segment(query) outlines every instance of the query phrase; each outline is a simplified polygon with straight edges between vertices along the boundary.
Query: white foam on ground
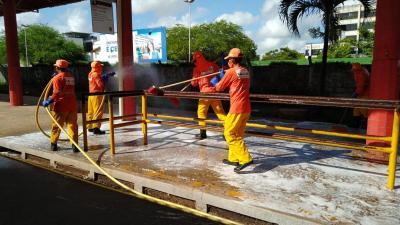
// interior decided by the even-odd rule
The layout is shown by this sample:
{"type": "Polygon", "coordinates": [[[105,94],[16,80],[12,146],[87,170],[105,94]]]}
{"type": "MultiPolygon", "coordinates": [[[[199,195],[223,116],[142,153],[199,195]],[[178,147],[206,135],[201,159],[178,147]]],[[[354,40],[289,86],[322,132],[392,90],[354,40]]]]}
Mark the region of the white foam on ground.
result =
{"type": "MultiPolygon", "coordinates": [[[[134,126],[116,131],[117,157],[111,161],[108,151],[103,155],[104,164],[118,167],[122,163],[117,160],[126,157],[136,157],[142,160],[146,160],[154,166],[164,170],[184,171],[190,169],[206,168],[218,174],[219,178],[228,184],[235,187],[241,195],[239,197],[244,203],[297,215],[334,224],[400,224],[400,176],[397,172],[397,188],[391,192],[386,189],[387,175],[387,165],[381,165],[351,158],[345,154],[350,151],[337,148],[285,141],[252,137],[246,137],[246,143],[256,163],[243,170],[245,174],[238,174],[233,171],[233,167],[221,163],[221,159],[227,156],[226,145],[222,138],[221,134],[208,132],[209,139],[200,141],[193,139],[198,130],[179,128],[163,127],[152,124],[149,128],[149,145],[143,146],[141,142],[142,135],[140,131],[140,126],[134,126]]],[[[0,138],[0,143],[5,142],[20,145],[48,152],[49,142],[41,133],[33,133],[24,135],[0,138]]],[[[108,135],[102,136],[89,135],[89,145],[104,145],[101,150],[108,149],[108,135]]],[[[71,154],[69,142],[61,145],[64,150],[56,154],[71,154]]],[[[107,130],[107,126],[103,125],[103,129],[107,130]]]]}

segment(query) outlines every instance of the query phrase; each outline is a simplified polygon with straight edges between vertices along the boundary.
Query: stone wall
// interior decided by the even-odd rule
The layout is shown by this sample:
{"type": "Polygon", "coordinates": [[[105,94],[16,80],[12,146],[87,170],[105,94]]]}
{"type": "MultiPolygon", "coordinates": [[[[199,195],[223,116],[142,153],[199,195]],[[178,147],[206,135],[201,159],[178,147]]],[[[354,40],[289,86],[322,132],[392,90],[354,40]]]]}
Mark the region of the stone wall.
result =
{"type": "MultiPolygon", "coordinates": [[[[311,66],[306,66],[291,64],[274,64],[269,66],[258,66],[251,69],[252,76],[251,85],[251,93],[275,94],[284,95],[293,95],[318,96],[320,77],[319,78],[320,64],[315,64],[311,66]]],[[[152,64],[150,65],[134,65],[135,83],[137,89],[147,89],[152,85],[161,86],[191,78],[191,72],[193,68],[191,65],[179,65],[181,66],[152,64]]],[[[334,97],[350,97],[354,89],[354,82],[351,70],[351,64],[347,63],[330,63],[327,68],[328,74],[326,80],[326,95],[334,97]]],[[[37,65],[32,67],[22,68],[23,88],[25,95],[39,96],[45,86],[50,79],[53,72],[52,66],[41,65],[37,65]]],[[[313,107],[280,105],[253,104],[254,113],[263,116],[285,117],[282,112],[282,108],[299,108],[304,109],[306,116],[320,117],[306,112],[314,112],[313,107]]],[[[76,86],[78,97],[80,97],[80,93],[88,91],[88,86],[87,75],[91,67],[84,65],[79,65],[70,67],[71,72],[75,75],[77,81],[76,86]]],[[[171,104],[166,100],[162,98],[153,98],[148,100],[151,107],[171,107],[171,104]]],[[[326,109],[326,116],[323,112],[320,116],[324,116],[334,121],[338,120],[338,113],[343,115],[343,109],[326,109]]],[[[196,110],[196,102],[191,100],[183,100],[181,106],[183,109],[192,110],[196,110]]],[[[118,90],[117,78],[113,76],[108,83],[107,90],[112,91],[118,90]]],[[[168,90],[179,90],[185,86],[184,84],[168,90]]],[[[6,68],[2,68],[1,72],[6,75],[6,68]]],[[[195,88],[191,87],[186,90],[195,91],[195,88]]],[[[229,103],[224,103],[227,109],[229,107],[229,103]]],[[[106,70],[112,70],[111,67],[106,70]]]]}

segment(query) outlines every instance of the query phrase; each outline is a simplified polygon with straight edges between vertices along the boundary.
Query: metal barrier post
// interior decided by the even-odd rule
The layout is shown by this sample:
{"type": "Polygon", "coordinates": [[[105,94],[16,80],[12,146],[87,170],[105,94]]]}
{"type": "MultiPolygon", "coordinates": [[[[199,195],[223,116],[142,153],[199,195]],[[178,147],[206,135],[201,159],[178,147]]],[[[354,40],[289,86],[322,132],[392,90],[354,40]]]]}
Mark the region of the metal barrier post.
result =
{"type": "Polygon", "coordinates": [[[83,135],[83,142],[84,150],[87,151],[88,149],[87,131],[86,116],[86,110],[85,97],[86,97],[84,93],[82,93],[81,98],[81,103],[82,117],[83,135]]]}
{"type": "Polygon", "coordinates": [[[148,119],[147,112],[147,97],[146,95],[142,95],[142,125],[143,141],[143,145],[147,145],[148,144],[147,129],[147,117],[148,119]]]}
{"type": "Polygon", "coordinates": [[[115,148],[114,131],[114,121],[113,108],[112,97],[110,94],[108,97],[108,102],[109,120],[110,138],[110,154],[113,155],[115,154],[115,148]]]}
{"type": "Polygon", "coordinates": [[[394,190],[396,172],[397,154],[398,145],[399,133],[399,114],[397,109],[395,109],[394,112],[393,122],[391,146],[391,152],[389,157],[388,176],[388,181],[387,186],[389,190],[394,190]]]}

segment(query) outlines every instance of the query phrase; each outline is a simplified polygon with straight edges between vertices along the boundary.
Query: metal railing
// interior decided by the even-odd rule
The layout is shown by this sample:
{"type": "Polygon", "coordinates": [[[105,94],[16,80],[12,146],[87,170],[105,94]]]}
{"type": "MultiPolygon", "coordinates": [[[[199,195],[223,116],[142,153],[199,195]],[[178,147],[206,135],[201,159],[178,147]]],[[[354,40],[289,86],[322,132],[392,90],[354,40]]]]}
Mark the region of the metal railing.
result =
{"type": "MultiPolygon", "coordinates": [[[[281,134],[277,133],[269,134],[264,134],[257,132],[247,132],[253,135],[276,139],[337,147],[359,150],[384,152],[389,154],[388,175],[387,188],[393,190],[395,182],[395,178],[399,132],[399,101],[379,100],[321,97],[295,96],[269,95],[254,94],[250,96],[251,102],[257,102],[273,104],[284,104],[301,105],[324,106],[375,109],[380,109],[393,111],[394,115],[391,136],[378,136],[357,134],[353,133],[299,128],[272,125],[253,123],[247,123],[245,127],[293,133],[294,135],[281,134]],[[338,141],[295,135],[296,134],[309,134],[322,136],[337,137],[385,142],[389,146],[374,146],[346,141],[338,141]]],[[[92,94],[82,94],[82,110],[85,109],[84,97],[92,95],[103,95],[107,96],[109,118],[98,120],[86,121],[86,116],[83,110],[83,126],[86,127],[86,124],[109,121],[110,131],[110,153],[115,155],[114,129],[135,124],[142,124],[143,142],[144,146],[148,143],[147,134],[147,124],[150,123],[172,126],[184,127],[194,129],[205,129],[219,132],[223,131],[222,121],[178,116],[149,113],[147,107],[147,96],[155,97],[172,98],[229,100],[229,96],[223,93],[203,94],[205,93],[190,92],[165,91],[164,96],[149,95],[145,92],[141,90],[139,91],[115,92],[108,92],[92,94]],[[130,97],[132,96],[141,96],[141,114],[121,116],[114,117],[112,99],[122,97],[130,97]],[[128,122],[115,124],[113,120],[126,119],[132,119],[128,122]],[[212,126],[209,125],[201,126],[196,123],[203,120],[206,124],[216,124],[212,126]],[[141,115],[141,121],[135,118],[141,115]]],[[[87,134],[84,130],[84,146],[87,150],[87,134]]]]}

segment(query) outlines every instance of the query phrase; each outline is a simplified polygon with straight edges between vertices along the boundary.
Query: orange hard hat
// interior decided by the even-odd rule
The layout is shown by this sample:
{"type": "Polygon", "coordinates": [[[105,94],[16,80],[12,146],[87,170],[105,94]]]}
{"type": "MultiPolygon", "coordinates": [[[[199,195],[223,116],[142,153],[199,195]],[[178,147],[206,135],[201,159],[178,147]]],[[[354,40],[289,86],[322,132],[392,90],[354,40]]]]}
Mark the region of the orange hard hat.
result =
{"type": "Polygon", "coordinates": [[[59,68],[67,68],[69,66],[69,62],[63,59],[60,59],[56,60],[56,61],[54,65],[55,66],[59,68]]]}
{"type": "Polygon", "coordinates": [[[352,70],[362,70],[362,68],[360,63],[353,63],[352,66],[352,70]]]}
{"type": "Polygon", "coordinates": [[[224,59],[234,58],[238,58],[243,57],[243,55],[240,49],[238,48],[232,48],[229,52],[229,53],[224,59]]]}
{"type": "Polygon", "coordinates": [[[98,61],[94,61],[91,63],[91,67],[94,68],[103,66],[103,64],[102,64],[98,61]]]}

